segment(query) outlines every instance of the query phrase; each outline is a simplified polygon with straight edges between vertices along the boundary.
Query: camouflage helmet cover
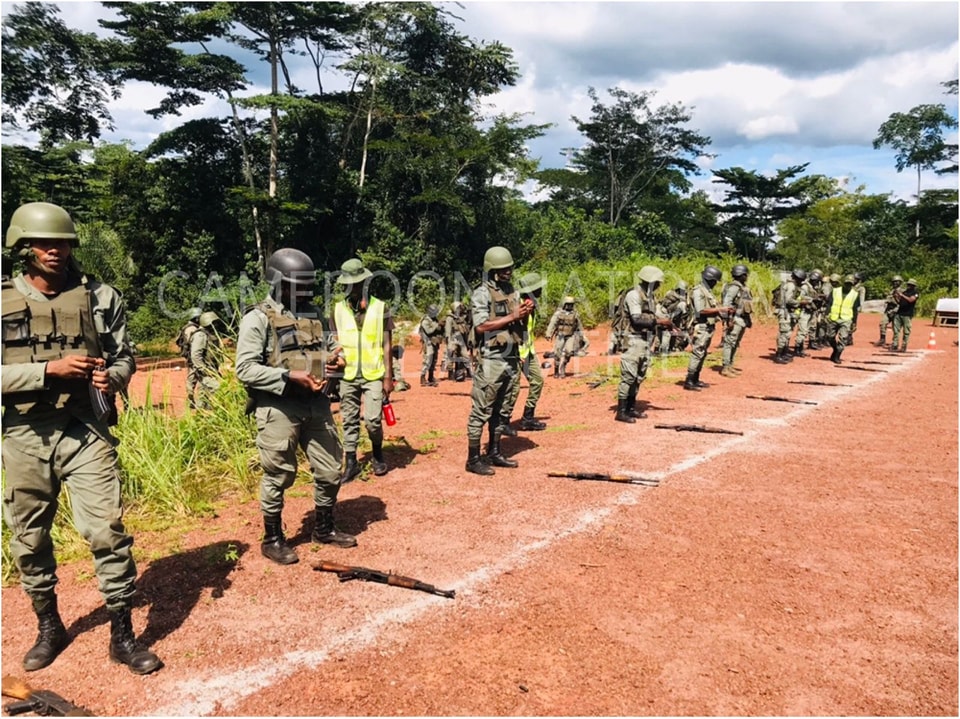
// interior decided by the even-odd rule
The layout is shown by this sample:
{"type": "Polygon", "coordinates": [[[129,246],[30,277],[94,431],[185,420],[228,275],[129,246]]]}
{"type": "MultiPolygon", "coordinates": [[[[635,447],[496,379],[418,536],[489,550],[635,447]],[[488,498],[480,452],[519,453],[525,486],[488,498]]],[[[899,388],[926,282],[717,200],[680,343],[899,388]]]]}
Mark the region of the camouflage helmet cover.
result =
{"type": "Polygon", "coordinates": [[[432,319],[436,319],[439,314],[439,307],[435,304],[431,304],[427,307],[426,312],[427,316],[432,319]]]}
{"type": "Polygon", "coordinates": [[[811,282],[818,282],[823,279],[823,275],[821,271],[817,270],[814,270],[810,273],[809,278],[811,282]]]}
{"type": "Polygon", "coordinates": [[[641,268],[638,274],[640,280],[645,283],[649,283],[662,282],[664,278],[664,273],[660,268],[650,265],[646,265],[641,268]]]}
{"type": "Polygon", "coordinates": [[[60,206],[45,202],[32,202],[20,206],[13,212],[4,242],[7,248],[14,248],[21,242],[37,239],[68,240],[72,246],[77,246],[78,240],[74,224],[68,212],[60,206]]]}
{"type": "Polygon", "coordinates": [[[507,248],[500,246],[492,246],[485,253],[483,263],[483,267],[484,273],[488,273],[492,270],[501,269],[505,269],[513,266],[514,262],[512,255],[507,248]]]}

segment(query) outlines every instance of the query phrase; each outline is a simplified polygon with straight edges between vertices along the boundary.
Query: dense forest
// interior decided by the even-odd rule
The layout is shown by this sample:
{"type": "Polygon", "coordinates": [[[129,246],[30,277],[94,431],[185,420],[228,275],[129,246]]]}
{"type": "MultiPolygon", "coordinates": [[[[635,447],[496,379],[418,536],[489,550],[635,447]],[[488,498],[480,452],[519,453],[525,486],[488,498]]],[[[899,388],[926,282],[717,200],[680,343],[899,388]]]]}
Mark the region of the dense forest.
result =
{"type": "MultiPolygon", "coordinates": [[[[22,202],[45,200],[63,205],[78,223],[83,243],[78,253],[86,269],[121,289],[127,300],[132,335],[139,341],[173,336],[183,309],[199,303],[238,301],[256,291],[266,257],[277,247],[293,246],[309,253],[320,271],[334,271],[348,257],[360,256],[381,278],[433,298],[438,278],[477,282],[484,249],[496,243],[508,246],[520,266],[556,274],[618,265],[643,259],[735,262],[864,274],[870,297],[883,296],[893,272],[918,278],[928,313],[936,297],[957,296],[957,191],[922,191],[922,172],[957,173],[957,146],[943,138],[958,123],[939,99],[891,116],[878,131],[874,146],[901,169],[916,170],[919,192],[914,204],[839,186],[832,178],[807,173],[807,164],[785,167],[770,177],[740,166],[712,171],[725,199],[717,204],[690,182],[712,141],[691,126],[691,111],[681,103],[658,104],[655,87],[642,93],[590,88],[590,116],[574,120],[583,142],[569,151],[564,169],[542,169],[526,150],[528,141],[550,130],[522,116],[485,115],[484,100],[519,79],[511,49],[497,42],[480,43],[456,30],[458,19],[446,8],[423,3],[249,2],[104,2],[115,14],[102,37],[66,27],[55,4],[32,2],[16,6],[3,22],[3,125],[35,134],[37,143],[2,147],[2,213],[5,221],[22,202]],[[215,96],[232,109],[224,116],[184,120],[141,150],[99,139],[113,123],[107,105],[130,80],[150,83],[167,91],[159,105],[143,109],[154,118],[173,118],[215,96]],[[313,87],[296,86],[290,68],[294,60],[315,67],[313,87]],[[531,203],[516,188],[527,179],[539,181],[545,199],[531,203]],[[252,71],[267,69],[270,91],[251,97],[252,71]]],[[[945,80],[943,93],[955,103],[957,80],[945,80]]]]}

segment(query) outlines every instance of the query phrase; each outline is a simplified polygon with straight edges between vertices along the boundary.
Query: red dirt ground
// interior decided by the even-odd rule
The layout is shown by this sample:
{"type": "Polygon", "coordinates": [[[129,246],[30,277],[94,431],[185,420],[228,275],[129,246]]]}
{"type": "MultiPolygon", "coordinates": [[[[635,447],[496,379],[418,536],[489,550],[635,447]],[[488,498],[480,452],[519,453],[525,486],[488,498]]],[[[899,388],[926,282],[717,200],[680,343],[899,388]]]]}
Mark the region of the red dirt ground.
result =
{"type": "MultiPolygon", "coordinates": [[[[737,380],[703,372],[712,387],[698,394],[680,390],[684,370],[676,367],[640,388],[649,417],[631,426],[614,422],[615,384],[589,389],[594,369],[619,360],[595,355],[607,343],[604,332],[591,336],[593,355],[578,361],[575,377],[548,381],[537,413],[550,427],[503,441],[521,467],[486,478],[464,472],[470,384],[449,383],[394,394],[398,424],[388,431],[390,474],[344,486],[337,509],[339,526],[359,535],[353,550],[310,546],[311,497],[306,484],[289,491],[285,521],[302,561],[282,568],[260,557],[257,502],[230,505],[183,536],[181,552],[153,559],[151,533],[137,534],[141,598],[134,625],[167,664],[159,673],[139,678],[107,660],[108,626],[88,560],[61,567],[60,602],[73,641],[51,667],[25,676],[19,666],[37,631],[25,596],[18,586],[2,590],[2,668],[103,715],[515,715],[958,715],[958,398],[956,329],[937,328],[937,350],[924,350],[931,327],[923,320],[914,327],[915,352],[889,356],[871,345],[876,326],[867,319],[839,368],[826,361],[828,350],[780,367],[770,361],[775,330],[770,324],[747,332],[737,380]],[[453,600],[373,583],[346,582],[310,568],[319,558],[394,571],[458,592],[453,600]],[[637,473],[661,480],[658,488],[547,477],[548,470],[637,473]],[[745,432],[740,436],[655,430],[654,423],[701,423],[745,432]],[[746,399],[750,393],[816,401],[808,405],[746,399]],[[789,384],[788,379],[852,384],[844,388],[789,384]],[[235,567],[221,561],[230,544],[241,554],[235,567]]],[[[153,383],[170,381],[182,393],[182,372],[156,369],[153,383]]],[[[405,365],[414,380],[420,356],[411,348],[405,365]]],[[[131,390],[136,398],[150,372],[140,371],[131,390]]]]}

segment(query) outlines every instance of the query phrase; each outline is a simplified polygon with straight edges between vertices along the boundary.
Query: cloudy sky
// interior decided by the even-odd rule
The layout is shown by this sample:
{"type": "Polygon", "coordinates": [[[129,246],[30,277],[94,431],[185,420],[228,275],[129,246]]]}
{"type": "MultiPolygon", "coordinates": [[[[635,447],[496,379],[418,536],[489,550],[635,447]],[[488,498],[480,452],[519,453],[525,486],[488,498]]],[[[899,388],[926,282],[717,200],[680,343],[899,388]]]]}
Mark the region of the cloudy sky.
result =
{"type": "MultiPolygon", "coordinates": [[[[595,87],[604,98],[606,88],[656,92],[655,102],[680,102],[693,110],[690,127],[712,138],[708,150],[718,157],[701,162],[704,172],[695,185],[714,192],[709,169],[736,166],[765,173],[809,161],[808,172],[847,179],[850,189],[863,184],[870,193],[890,193],[909,200],[916,191],[915,171],[895,172],[893,150],[871,148],[879,127],[893,112],[905,112],[918,104],[943,103],[957,116],[957,97],[944,95],[941,83],[958,77],[960,23],[957,2],[467,2],[445,6],[460,19],[458,30],[478,40],[501,42],[512,49],[522,76],[517,84],[491,99],[491,111],[526,113],[530,122],[555,124],[546,135],[530,144],[531,153],[545,166],[562,166],[561,148],[583,144],[570,117],[589,118],[588,87],[595,87]]],[[[155,122],[142,112],[163,94],[154,87],[131,86],[112,108],[117,130],[104,139],[128,139],[141,148],[167,126],[183,119],[155,122]]],[[[106,11],[97,3],[60,3],[63,20],[71,27],[92,31],[106,11]]],[[[941,178],[925,171],[922,187],[957,187],[957,176],[941,178]]],[[[210,115],[212,106],[190,110],[190,116],[210,115]]],[[[4,15],[12,4],[2,3],[4,15]]]]}

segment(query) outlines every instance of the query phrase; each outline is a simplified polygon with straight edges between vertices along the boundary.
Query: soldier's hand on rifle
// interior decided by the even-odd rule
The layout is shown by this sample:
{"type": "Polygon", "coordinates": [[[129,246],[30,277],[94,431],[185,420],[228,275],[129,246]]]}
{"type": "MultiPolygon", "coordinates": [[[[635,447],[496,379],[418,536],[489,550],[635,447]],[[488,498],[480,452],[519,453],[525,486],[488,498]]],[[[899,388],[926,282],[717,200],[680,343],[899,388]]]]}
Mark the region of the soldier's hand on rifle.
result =
{"type": "Polygon", "coordinates": [[[104,359],[79,355],[69,355],[69,356],[47,362],[45,370],[46,376],[59,379],[90,379],[96,369],[104,364],[104,359]]]}
{"type": "Polygon", "coordinates": [[[325,382],[320,380],[313,375],[303,370],[291,370],[288,375],[288,382],[301,387],[311,392],[321,392],[324,388],[325,382]]]}
{"type": "Polygon", "coordinates": [[[533,311],[535,306],[532,300],[526,298],[518,307],[516,311],[517,319],[526,319],[533,311]]]}
{"type": "Polygon", "coordinates": [[[106,364],[103,359],[99,359],[97,367],[93,371],[91,375],[91,383],[93,387],[102,392],[111,392],[111,388],[109,379],[109,375],[106,369],[106,364]]]}

